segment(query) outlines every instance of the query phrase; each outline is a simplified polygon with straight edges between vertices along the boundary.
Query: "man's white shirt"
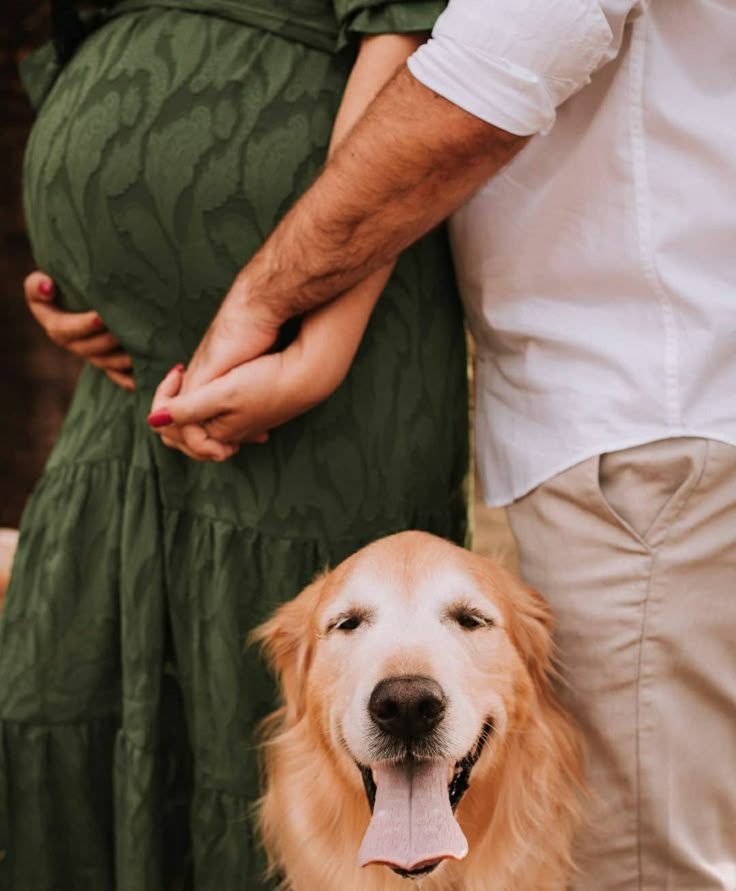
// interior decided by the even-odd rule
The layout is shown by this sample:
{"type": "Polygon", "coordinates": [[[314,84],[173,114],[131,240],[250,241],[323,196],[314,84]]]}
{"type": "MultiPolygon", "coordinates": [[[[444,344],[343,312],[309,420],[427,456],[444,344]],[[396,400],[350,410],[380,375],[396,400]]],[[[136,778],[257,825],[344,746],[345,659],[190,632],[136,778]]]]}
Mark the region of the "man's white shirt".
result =
{"type": "Polygon", "coordinates": [[[707,437],[736,445],[736,2],[732,0],[609,0],[451,0],[427,44],[410,57],[409,68],[417,79],[467,111],[511,133],[535,136],[516,158],[454,215],[451,230],[459,283],[478,351],[476,386],[476,454],[487,502],[507,504],[557,473],[593,455],[675,436],[707,437]]]}

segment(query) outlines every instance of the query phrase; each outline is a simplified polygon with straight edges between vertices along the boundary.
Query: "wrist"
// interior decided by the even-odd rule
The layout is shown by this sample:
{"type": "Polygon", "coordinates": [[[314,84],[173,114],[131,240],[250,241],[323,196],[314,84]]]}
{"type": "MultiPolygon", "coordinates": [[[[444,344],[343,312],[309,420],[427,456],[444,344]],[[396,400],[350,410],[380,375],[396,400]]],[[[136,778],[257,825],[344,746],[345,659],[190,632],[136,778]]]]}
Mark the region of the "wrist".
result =
{"type": "Polygon", "coordinates": [[[263,276],[260,270],[256,268],[256,259],[253,259],[247,266],[243,267],[234,282],[227,299],[227,308],[234,321],[238,319],[247,320],[247,324],[266,336],[270,333],[275,338],[282,324],[289,318],[289,314],[273,300],[262,283],[263,276]]]}
{"type": "Polygon", "coordinates": [[[271,336],[271,343],[275,341],[282,326],[290,319],[302,313],[290,293],[295,268],[299,266],[298,252],[294,250],[284,252],[293,260],[289,267],[283,267],[278,260],[283,252],[279,242],[278,226],[267,242],[241,270],[234,283],[231,293],[235,311],[263,334],[271,336]]]}

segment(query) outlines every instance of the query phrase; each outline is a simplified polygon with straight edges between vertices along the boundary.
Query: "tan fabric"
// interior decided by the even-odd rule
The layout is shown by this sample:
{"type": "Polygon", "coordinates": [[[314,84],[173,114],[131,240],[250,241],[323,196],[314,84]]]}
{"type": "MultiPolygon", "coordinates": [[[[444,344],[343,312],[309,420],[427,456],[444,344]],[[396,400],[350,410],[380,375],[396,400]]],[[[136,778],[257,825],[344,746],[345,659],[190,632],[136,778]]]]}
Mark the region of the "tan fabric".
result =
{"type": "Polygon", "coordinates": [[[578,718],[587,738],[591,795],[587,828],[579,839],[577,855],[581,873],[572,886],[579,891],[736,891],[736,447],[704,439],[671,439],[589,459],[542,485],[509,507],[509,519],[518,543],[522,575],[548,598],[558,618],[557,636],[566,687],[561,693],[578,718]]]}

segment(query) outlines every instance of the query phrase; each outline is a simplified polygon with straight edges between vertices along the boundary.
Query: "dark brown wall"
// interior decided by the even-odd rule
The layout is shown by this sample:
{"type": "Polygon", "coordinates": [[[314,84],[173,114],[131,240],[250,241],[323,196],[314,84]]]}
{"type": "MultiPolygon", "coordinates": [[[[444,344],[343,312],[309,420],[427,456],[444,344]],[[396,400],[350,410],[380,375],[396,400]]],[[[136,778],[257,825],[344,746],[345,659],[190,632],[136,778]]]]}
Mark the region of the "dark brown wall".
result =
{"type": "Polygon", "coordinates": [[[45,459],[57,433],[78,369],[77,363],[48,341],[26,309],[22,294],[22,280],[33,267],[23,227],[20,181],[23,149],[32,115],[17,79],[16,66],[23,53],[46,39],[47,23],[46,4],[37,0],[3,0],[0,15],[0,526],[17,525],[20,513],[31,489],[41,472],[45,459]]]}

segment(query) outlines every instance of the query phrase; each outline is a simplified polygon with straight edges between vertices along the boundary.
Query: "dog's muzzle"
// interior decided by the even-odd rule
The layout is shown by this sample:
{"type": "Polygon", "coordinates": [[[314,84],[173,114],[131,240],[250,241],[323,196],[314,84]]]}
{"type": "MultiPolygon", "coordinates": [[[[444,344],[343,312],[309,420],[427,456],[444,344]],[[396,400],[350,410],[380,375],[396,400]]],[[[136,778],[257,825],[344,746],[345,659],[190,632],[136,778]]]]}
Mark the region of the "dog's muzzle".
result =
{"type": "Polygon", "coordinates": [[[438,836],[424,818],[414,826],[412,813],[442,811],[442,773],[450,768],[442,725],[446,715],[447,700],[440,685],[433,679],[421,676],[403,676],[384,679],[377,684],[370,697],[368,708],[373,728],[371,743],[371,766],[358,764],[372,816],[371,825],[361,848],[362,863],[383,863],[402,877],[412,878],[430,873],[446,858],[462,859],[467,852],[467,842],[452,815],[469,786],[471,774],[493,729],[492,719],[487,718],[472,749],[455,764],[447,789],[445,816],[440,821],[441,830],[438,836]],[[377,783],[381,783],[381,810],[375,811],[379,789],[377,783]],[[386,823],[394,807],[398,823],[386,823]],[[403,854],[399,850],[403,845],[389,841],[393,837],[404,839],[403,854]]]}
{"type": "MultiPolygon", "coordinates": [[[[480,734],[474,746],[460,761],[456,762],[454,772],[448,787],[448,794],[451,807],[454,812],[469,787],[471,772],[479,759],[487,741],[493,731],[493,722],[489,717],[484,723],[480,734]]],[[[370,809],[372,814],[375,805],[376,789],[372,769],[368,766],[358,764],[370,809]]],[[[406,758],[407,762],[412,759],[406,758]]]]}

